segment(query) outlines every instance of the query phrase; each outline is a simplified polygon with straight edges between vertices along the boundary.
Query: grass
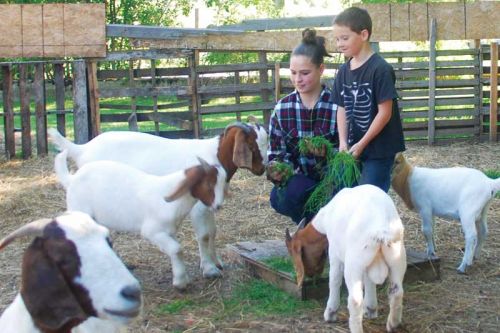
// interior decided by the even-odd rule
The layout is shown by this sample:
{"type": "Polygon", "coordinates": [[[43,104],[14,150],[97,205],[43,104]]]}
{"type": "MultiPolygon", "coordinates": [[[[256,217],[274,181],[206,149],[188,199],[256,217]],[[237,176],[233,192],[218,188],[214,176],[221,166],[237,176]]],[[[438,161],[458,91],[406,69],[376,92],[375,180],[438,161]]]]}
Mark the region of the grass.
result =
{"type": "MultiPolygon", "coordinates": [[[[262,280],[256,279],[252,279],[244,283],[241,283],[235,286],[230,295],[222,298],[221,305],[216,308],[220,309],[214,313],[212,320],[224,320],[231,316],[254,317],[270,316],[274,315],[285,316],[292,316],[298,314],[303,310],[308,309],[320,308],[322,306],[316,301],[302,301],[271,284],[262,280]]],[[[173,300],[169,303],[160,305],[157,311],[160,314],[179,314],[184,312],[208,307],[210,305],[203,302],[198,302],[188,299],[173,300]]]]}
{"type": "MultiPolygon", "coordinates": [[[[485,170],[484,173],[490,178],[495,179],[500,178],[500,170],[495,170],[491,169],[489,170],[485,170]]],[[[495,198],[500,198],[500,192],[498,192],[495,196],[495,198]]]]}

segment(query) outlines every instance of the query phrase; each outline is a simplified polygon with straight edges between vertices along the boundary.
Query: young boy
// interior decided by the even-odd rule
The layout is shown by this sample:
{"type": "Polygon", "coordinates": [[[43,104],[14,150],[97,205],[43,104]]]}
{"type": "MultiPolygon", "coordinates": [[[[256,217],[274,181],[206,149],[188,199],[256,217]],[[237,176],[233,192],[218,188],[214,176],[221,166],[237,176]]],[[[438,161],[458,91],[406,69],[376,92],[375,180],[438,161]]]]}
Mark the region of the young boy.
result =
{"type": "Polygon", "coordinates": [[[404,139],[397,101],[398,96],[395,87],[395,76],[393,68],[379,55],[372,50],[369,40],[372,32],[372,22],[367,10],[351,7],[336,16],[333,23],[333,30],[338,50],[350,59],[340,67],[335,79],[333,90],[334,102],[338,105],[337,116],[339,139],[339,151],[348,151],[361,162],[361,176],[359,184],[372,184],[379,187],[387,192],[390,186],[390,176],[395,154],[405,150],[404,139]]]}

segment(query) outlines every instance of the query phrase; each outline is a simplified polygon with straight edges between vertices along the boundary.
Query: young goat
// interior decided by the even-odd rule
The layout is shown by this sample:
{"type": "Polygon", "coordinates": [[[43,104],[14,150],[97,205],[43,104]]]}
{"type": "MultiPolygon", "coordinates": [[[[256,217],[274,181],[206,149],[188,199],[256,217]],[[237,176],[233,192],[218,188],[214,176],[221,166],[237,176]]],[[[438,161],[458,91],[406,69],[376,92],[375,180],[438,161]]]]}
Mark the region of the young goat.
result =
{"type": "Polygon", "coordinates": [[[500,179],[492,180],[479,170],[461,167],[432,169],[412,166],[408,163],[402,153],[397,153],[395,160],[392,178],[392,187],[403,200],[409,209],[418,212],[422,219],[422,228],[427,244],[427,255],[431,257],[435,256],[435,245],[433,236],[434,216],[451,218],[460,220],[465,237],[465,251],[463,259],[457,270],[460,273],[465,273],[468,266],[472,265],[473,257],[477,259],[481,251],[482,246],[487,235],[487,215],[488,209],[495,195],[500,189],[500,179]]]}
{"type": "Polygon", "coordinates": [[[79,212],[69,212],[54,219],[45,219],[32,222],[16,230],[0,242],[0,250],[17,238],[27,236],[36,237],[23,254],[21,289],[14,300],[3,313],[0,319],[0,333],[69,333],[93,333],[98,332],[109,333],[122,331],[123,326],[141,313],[141,291],[139,283],[130,273],[111,248],[108,237],[110,232],[104,227],[98,225],[86,214],[79,212]]]}
{"type": "Polygon", "coordinates": [[[94,217],[97,222],[115,230],[139,232],[171,257],[172,264],[173,286],[183,290],[189,281],[181,253],[180,245],[175,237],[178,226],[198,200],[215,211],[223,202],[226,179],[226,173],[222,167],[211,166],[202,160],[201,164],[164,176],[151,175],[127,165],[112,161],[99,161],[85,164],[73,176],[69,173],[67,163],[67,152],[63,151],[55,157],[55,169],[59,180],[66,190],[67,209],[83,211],[94,217]]]}
{"type": "MultiPolygon", "coordinates": [[[[197,156],[201,157],[209,163],[222,165],[226,172],[228,183],[238,168],[246,168],[256,175],[260,175],[264,173],[267,160],[267,133],[263,127],[255,123],[247,124],[237,123],[228,126],[222,135],[208,139],[168,139],[138,132],[105,132],[84,145],[77,145],[64,138],[54,129],[49,129],[49,134],[52,140],[61,151],[67,149],[69,157],[75,161],[79,168],[89,162],[101,160],[111,160],[127,164],[148,173],[160,176],[191,167],[198,163],[197,156]]],[[[209,278],[221,276],[222,265],[216,255],[215,246],[216,227],[214,213],[199,201],[190,212],[190,216],[197,238],[201,260],[200,265],[204,277],[209,278]]]]}
{"type": "Polygon", "coordinates": [[[362,322],[363,312],[367,318],[375,318],[377,314],[377,305],[376,284],[382,284],[388,275],[390,281],[389,294],[390,311],[386,326],[387,332],[391,332],[402,322],[403,280],[406,269],[406,254],[404,244],[404,228],[391,198],[383,191],[373,185],[363,185],[353,188],[346,188],[340,191],[327,205],[323,207],[305,228],[303,220],[292,238],[287,228],[286,237],[286,245],[296,268],[298,286],[302,285],[305,276],[319,275],[323,270],[326,259],[326,250],[328,246],[329,267],[329,296],[324,315],[325,322],[335,321],[340,302],[340,289],[343,275],[348,290],[349,326],[351,333],[363,332],[362,322]]]}

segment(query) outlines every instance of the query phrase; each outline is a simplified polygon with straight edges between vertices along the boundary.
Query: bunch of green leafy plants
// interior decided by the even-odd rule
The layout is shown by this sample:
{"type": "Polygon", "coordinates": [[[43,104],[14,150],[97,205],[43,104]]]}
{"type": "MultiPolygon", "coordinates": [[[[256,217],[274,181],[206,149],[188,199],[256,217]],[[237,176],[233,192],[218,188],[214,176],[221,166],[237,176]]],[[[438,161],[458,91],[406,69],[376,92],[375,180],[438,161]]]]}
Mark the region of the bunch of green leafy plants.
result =
{"type": "Polygon", "coordinates": [[[335,190],[339,190],[346,187],[352,187],[358,181],[360,174],[358,163],[354,157],[349,152],[335,152],[332,143],[323,137],[319,136],[311,138],[304,138],[299,143],[299,152],[302,154],[311,153],[311,149],[315,149],[321,152],[323,145],[326,152],[326,165],[323,170],[322,178],[308,199],[305,205],[305,211],[314,213],[329,202],[335,190]]]}
{"type": "Polygon", "coordinates": [[[284,186],[292,175],[293,175],[293,169],[291,165],[287,163],[279,161],[275,162],[274,163],[273,168],[273,172],[279,173],[282,174],[281,182],[281,186],[284,186]]]}

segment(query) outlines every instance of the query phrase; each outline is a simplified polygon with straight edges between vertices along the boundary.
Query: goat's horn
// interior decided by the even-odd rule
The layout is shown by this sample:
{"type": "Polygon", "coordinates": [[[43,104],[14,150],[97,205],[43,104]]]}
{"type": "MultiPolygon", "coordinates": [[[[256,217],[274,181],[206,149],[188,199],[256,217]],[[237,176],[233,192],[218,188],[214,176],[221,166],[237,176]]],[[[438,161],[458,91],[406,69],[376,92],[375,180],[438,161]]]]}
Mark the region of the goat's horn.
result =
{"type": "Polygon", "coordinates": [[[209,165],[208,162],[206,162],[203,158],[199,157],[197,157],[198,160],[205,171],[208,171],[210,167],[210,163],[209,165]]]}
{"type": "Polygon", "coordinates": [[[305,227],[307,220],[306,218],[303,218],[298,225],[297,230],[297,231],[303,229],[305,227]]]}
{"type": "Polygon", "coordinates": [[[291,239],[292,239],[288,228],[286,228],[286,232],[285,237],[286,235],[286,241],[288,241],[286,242],[291,241],[291,239]]]}
{"type": "Polygon", "coordinates": [[[43,219],[36,220],[25,225],[19,228],[4,238],[0,242],[0,250],[1,250],[17,238],[28,236],[39,236],[43,235],[43,230],[47,224],[48,224],[54,220],[45,218],[43,219]]]}

